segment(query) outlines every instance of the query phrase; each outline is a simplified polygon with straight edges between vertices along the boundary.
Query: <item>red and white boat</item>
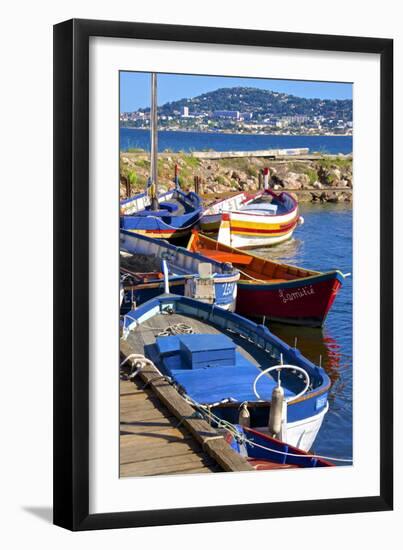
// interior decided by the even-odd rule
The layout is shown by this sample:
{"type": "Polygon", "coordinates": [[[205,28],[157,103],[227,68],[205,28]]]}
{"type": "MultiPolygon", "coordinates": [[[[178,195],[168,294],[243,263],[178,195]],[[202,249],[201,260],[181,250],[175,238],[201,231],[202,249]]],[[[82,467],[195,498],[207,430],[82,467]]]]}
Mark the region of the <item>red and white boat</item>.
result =
{"type": "Polygon", "coordinates": [[[313,271],[263,258],[223,244],[194,230],[187,249],[218,261],[232,263],[241,273],[237,291],[236,312],[243,315],[294,324],[310,326],[322,326],[344,280],[347,275],[337,270],[326,272],[313,271]]]}

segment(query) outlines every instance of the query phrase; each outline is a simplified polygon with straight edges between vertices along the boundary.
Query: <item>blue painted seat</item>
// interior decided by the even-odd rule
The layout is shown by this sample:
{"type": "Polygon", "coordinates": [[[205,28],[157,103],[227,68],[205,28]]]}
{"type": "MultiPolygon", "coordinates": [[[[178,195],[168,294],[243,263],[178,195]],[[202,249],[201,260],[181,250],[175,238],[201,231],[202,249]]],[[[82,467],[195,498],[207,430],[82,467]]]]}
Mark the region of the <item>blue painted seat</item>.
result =
{"type": "Polygon", "coordinates": [[[171,213],[176,211],[179,209],[179,205],[177,203],[171,202],[160,202],[159,204],[160,208],[164,209],[171,213]]]}
{"type": "Polygon", "coordinates": [[[170,214],[170,212],[166,209],[154,210],[156,211],[149,209],[143,211],[137,212],[133,215],[136,217],[147,217],[151,216],[160,217],[166,216],[170,214]]]}

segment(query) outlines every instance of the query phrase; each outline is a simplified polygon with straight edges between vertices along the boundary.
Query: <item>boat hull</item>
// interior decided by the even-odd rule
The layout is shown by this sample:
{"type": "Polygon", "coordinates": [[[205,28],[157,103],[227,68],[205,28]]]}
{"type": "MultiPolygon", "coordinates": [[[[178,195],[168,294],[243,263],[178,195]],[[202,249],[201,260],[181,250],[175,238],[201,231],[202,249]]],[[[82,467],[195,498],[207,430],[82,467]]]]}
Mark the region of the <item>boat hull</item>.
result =
{"type": "Polygon", "coordinates": [[[156,212],[149,210],[150,204],[150,199],[148,195],[144,193],[125,200],[120,202],[120,228],[133,233],[143,235],[151,238],[164,239],[180,239],[189,235],[192,228],[199,220],[202,214],[201,198],[193,192],[186,194],[178,190],[173,190],[158,196],[162,209],[156,212]],[[175,200],[180,202],[182,210],[181,214],[175,213],[176,207],[174,203],[175,200]]]}
{"type": "MultiPolygon", "coordinates": [[[[286,426],[286,434],[284,438],[285,442],[304,451],[309,451],[312,447],[322,424],[325,416],[328,411],[328,403],[326,406],[319,414],[293,422],[288,422],[286,426]]],[[[261,427],[257,427],[256,430],[264,434],[268,434],[268,428],[265,426],[261,427]]]]}
{"type": "MultiPolygon", "coordinates": [[[[151,281],[146,283],[124,289],[124,297],[121,304],[121,314],[123,315],[129,312],[133,303],[139,306],[160,295],[165,292],[164,281],[151,281]]],[[[228,311],[235,311],[235,305],[237,290],[237,281],[239,274],[226,277],[213,278],[214,290],[214,305],[228,311]]],[[[195,298],[194,278],[169,278],[170,290],[177,295],[195,298]]]]}
{"type": "Polygon", "coordinates": [[[164,293],[165,291],[164,281],[159,271],[158,260],[165,257],[169,271],[169,285],[173,293],[199,299],[230,311],[234,311],[237,292],[237,283],[240,275],[238,270],[220,262],[209,260],[199,254],[160,240],[153,239],[126,231],[120,231],[120,242],[121,254],[126,253],[135,258],[138,255],[156,259],[158,267],[151,265],[150,273],[143,274],[139,273],[141,267],[146,265],[139,263],[125,265],[121,263],[121,271],[135,277],[130,284],[123,284],[125,291],[124,301],[121,310],[123,315],[129,311],[134,303],[138,306],[164,293]],[[203,283],[199,272],[201,265],[206,263],[210,264],[211,274],[203,283]]]}
{"type": "Polygon", "coordinates": [[[242,210],[242,205],[253,206],[252,201],[265,194],[261,192],[253,196],[248,196],[244,194],[217,203],[206,210],[201,219],[199,224],[202,231],[211,234],[218,233],[218,240],[229,246],[241,249],[264,247],[276,245],[290,239],[299,221],[298,206],[296,201],[287,193],[283,193],[278,196],[272,192],[267,192],[278,200],[282,200],[287,203],[289,210],[284,213],[276,215],[270,215],[266,212],[257,210],[242,210]]]}
{"type": "Polygon", "coordinates": [[[311,454],[301,448],[273,437],[260,430],[253,429],[242,426],[236,426],[237,431],[242,437],[238,438],[232,433],[228,433],[225,437],[226,440],[234,450],[246,458],[256,470],[268,470],[295,467],[299,468],[314,467],[332,467],[333,463],[311,454]]]}
{"type": "Polygon", "coordinates": [[[236,313],[256,318],[266,317],[267,320],[271,320],[294,324],[317,327],[322,326],[342,284],[343,276],[340,272],[335,271],[290,282],[273,284],[264,282],[260,283],[241,280],[238,284],[238,292],[236,306],[236,313]]]}
{"type": "Polygon", "coordinates": [[[317,327],[322,326],[344,280],[345,275],[337,270],[326,272],[321,272],[305,269],[295,266],[272,261],[225,245],[195,231],[188,244],[188,249],[206,256],[231,263],[240,270],[242,277],[239,281],[236,308],[236,312],[242,315],[255,318],[260,321],[264,318],[285,323],[317,327]]]}

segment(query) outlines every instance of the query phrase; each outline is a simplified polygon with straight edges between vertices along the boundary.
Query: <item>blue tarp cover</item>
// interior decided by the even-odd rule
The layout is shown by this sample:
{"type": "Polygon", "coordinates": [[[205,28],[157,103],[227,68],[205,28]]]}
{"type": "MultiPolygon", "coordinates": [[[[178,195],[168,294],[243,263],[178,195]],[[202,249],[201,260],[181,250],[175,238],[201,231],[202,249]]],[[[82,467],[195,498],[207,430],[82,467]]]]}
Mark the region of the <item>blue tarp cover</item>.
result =
{"type": "MultiPolygon", "coordinates": [[[[183,336],[157,337],[157,345],[165,369],[172,378],[183,387],[186,393],[197,402],[204,404],[210,404],[230,398],[238,402],[258,400],[253,391],[253,382],[261,370],[238,352],[235,352],[233,366],[227,364],[221,365],[214,361],[214,353],[236,348],[231,339],[224,335],[185,335],[183,336]],[[189,348],[196,352],[208,351],[211,356],[210,360],[211,366],[202,366],[198,364],[196,368],[190,368],[188,362],[184,359],[181,344],[184,340],[189,348]],[[199,336],[208,336],[208,344],[206,339],[199,336]]],[[[261,378],[258,384],[258,391],[262,399],[270,399],[273,388],[277,382],[267,376],[261,378]]],[[[291,391],[284,388],[286,397],[294,395],[291,391]]]]}

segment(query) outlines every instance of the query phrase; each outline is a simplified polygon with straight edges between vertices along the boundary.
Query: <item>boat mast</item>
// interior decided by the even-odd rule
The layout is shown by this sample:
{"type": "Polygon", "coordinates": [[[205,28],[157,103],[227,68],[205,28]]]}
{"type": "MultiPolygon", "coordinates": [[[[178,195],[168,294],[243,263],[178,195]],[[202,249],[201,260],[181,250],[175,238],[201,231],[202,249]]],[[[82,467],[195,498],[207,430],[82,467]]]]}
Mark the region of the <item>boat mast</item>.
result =
{"type": "Polygon", "coordinates": [[[151,186],[150,190],[151,204],[151,209],[156,211],[159,207],[158,202],[158,150],[157,107],[157,73],[151,73],[151,102],[150,119],[151,141],[151,186]]]}

